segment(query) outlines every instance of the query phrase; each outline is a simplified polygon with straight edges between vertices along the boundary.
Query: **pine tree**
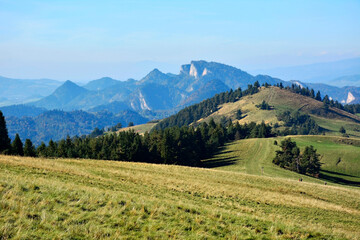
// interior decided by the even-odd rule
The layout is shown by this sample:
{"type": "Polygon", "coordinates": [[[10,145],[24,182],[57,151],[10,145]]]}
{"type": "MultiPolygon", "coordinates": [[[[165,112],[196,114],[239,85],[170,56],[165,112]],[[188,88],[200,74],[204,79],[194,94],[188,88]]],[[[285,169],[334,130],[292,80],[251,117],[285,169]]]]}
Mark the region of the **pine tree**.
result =
{"type": "Polygon", "coordinates": [[[321,101],[322,100],[321,97],[320,91],[318,91],[315,97],[316,100],[321,101]]]}
{"type": "Polygon", "coordinates": [[[319,174],[321,165],[319,158],[320,155],[318,154],[316,148],[315,150],[313,146],[306,146],[306,147],[303,154],[302,155],[301,163],[302,167],[302,169],[301,173],[306,173],[311,175],[316,176],[319,174]]]}
{"type": "Polygon", "coordinates": [[[7,127],[6,126],[6,122],[2,112],[0,110],[0,153],[1,153],[6,150],[9,151],[10,149],[10,143],[11,141],[8,135],[7,127]]]}
{"type": "Polygon", "coordinates": [[[41,145],[37,147],[36,152],[37,156],[41,157],[45,157],[47,156],[46,147],[45,143],[43,142],[41,142],[41,145]]]}
{"type": "Polygon", "coordinates": [[[12,154],[22,156],[24,155],[23,146],[23,144],[18,134],[16,134],[14,141],[12,143],[12,154]]]}
{"type": "Polygon", "coordinates": [[[35,157],[36,155],[35,148],[32,143],[30,139],[26,139],[24,149],[24,156],[35,157]]]}

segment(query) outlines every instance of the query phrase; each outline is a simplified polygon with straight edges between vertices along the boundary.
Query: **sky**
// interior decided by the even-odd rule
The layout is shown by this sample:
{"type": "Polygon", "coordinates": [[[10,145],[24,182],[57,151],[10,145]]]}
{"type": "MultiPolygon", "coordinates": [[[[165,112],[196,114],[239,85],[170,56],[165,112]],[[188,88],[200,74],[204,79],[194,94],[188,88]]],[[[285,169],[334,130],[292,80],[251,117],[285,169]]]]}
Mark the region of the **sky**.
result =
{"type": "Polygon", "coordinates": [[[314,1],[270,0],[235,1],[227,0],[191,0],[143,0],[116,1],[106,0],[99,1],[85,0],[0,0],[0,76],[31,79],[46,78],[61,80],[87,81],[106,76],[121,80],[129,78],[140,79],[155,67],[164,72],[179,73],[180,65],[188,63],[192,60],[204,60],[225,63],[245,70],[264,69],[332,61],[360,57],[360,0],[318,0],[314,1]]]}

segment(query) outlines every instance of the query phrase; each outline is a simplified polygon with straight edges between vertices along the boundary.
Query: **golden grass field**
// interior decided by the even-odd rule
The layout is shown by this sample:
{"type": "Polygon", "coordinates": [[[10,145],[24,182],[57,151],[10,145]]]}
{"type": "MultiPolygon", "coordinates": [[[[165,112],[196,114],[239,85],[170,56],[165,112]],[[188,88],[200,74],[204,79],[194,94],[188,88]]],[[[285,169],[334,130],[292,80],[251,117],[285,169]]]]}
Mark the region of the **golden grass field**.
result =
{"type": "Polygon", "coordinates": [[[0,155],[0,239],[170,239],[356,239],[360,239],[360,189],[335,185],[325,185],[321,183],[300,182],[296,180],[277,177],[265,176],[213,169],[205,169],[176,166],[92,160],[66,159],[51,159],[16,157],[0,155]]]}

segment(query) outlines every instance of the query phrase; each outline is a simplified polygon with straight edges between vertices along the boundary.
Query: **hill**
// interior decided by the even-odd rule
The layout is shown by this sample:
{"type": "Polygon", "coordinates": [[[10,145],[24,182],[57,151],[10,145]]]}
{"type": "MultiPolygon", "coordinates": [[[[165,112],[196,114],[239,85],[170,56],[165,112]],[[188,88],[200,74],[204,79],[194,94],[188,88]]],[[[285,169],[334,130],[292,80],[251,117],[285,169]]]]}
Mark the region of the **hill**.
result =
{"type": "Polygon", "coordinates": [[[115,85],[121,83],[120,81],[113,79],[109,77],[103,77],[103,78],[95,80],[89,82],[85,85],[83,87],[89,90],[97,91],[98,90],[102,90],[115,85]]]}
{"type": "Polygon", "coordinates": [[[302,177],[306,182],[323,183],[323,181],[357,186],[360,187],[360,159],[357,157],[360,156],[360,140],[339,137],[319,136],[290,136],[302,150],[307,146],[313,145],[321,156],[322,165],[320,175],[320,179],[313,178],[283,169],[272,163],[272,160],[275,156],[275,151],[281,149],[273,144],[275,140],[280,144],[284,137],[260,139],[246,139],[228,143],[214,158],[203,161],[207,167],[230,171],[240,172],[255,175],[260,175],[272,177],[278,177],[296,180],[302,177]]]}
{"type": "MultiPolygon", "coordinates": [[[[219,122],[222,117],[233,119],[233,121],[237,121],[241,124],[252,122],[260,123],[262,121],[274,125],[279,122],[277,116],[280,112],[288,110],[293,111],[297,110],[302,113],[308,114],[315,120],[317,124],[325,130],[327,134],[332,134],[339,135],[339,130],[341,126],[345,127],[351,136],[360,136],[360,118],[357,116],[336,108],[330,107],[327,111],[323,109],[323,103],[312,98],[294,93],[288,90],[275,87],[270,87],[268,88],[262,88],[258,93],[251,95],[242,97],[240,100],[232,103],[226,103],[220,106],[217,110],[207,117],[199,120],[198,122],[207,121],[212,118],[219,122]],[[262,101],[266,101],[272,108],[272,110],[262,110],[255,106],[262,103],[262,101]],[[237,118],[236,113],[239,108],[243,112],[242,117],[239,121],[237,118]]],[[[280,126],[282,125],[281,121],[280,126]]]]}
{"type": "Polygon", "coordinates": [[[0,193],[1,197],[0,220],[1,237],[5,239],[14,238],[64,238],[68,239],[145,238],[166,239],[170,238],[183,239],[195,238],[286,239],[360,239],[359,227],[360,219],[359,205],[360,193],[358,189],[304,182],[294,180],[251,175],[235,172],[174,166],[119,162],[64,159],[40,159],[0,156],[0,193]]]}
{"type": "Polygon", "coordinates": [[[80,96],[85,95],[89,92],[85,88],[81,87],[74,83],[68,80],[62,85],[58,88],[50,95],[34,103],[33,105],[37,107],[42,107],[48,109],[60,109],[73,110],[77,108],[70,106],[69,105],[72,101],[80,96]]]}

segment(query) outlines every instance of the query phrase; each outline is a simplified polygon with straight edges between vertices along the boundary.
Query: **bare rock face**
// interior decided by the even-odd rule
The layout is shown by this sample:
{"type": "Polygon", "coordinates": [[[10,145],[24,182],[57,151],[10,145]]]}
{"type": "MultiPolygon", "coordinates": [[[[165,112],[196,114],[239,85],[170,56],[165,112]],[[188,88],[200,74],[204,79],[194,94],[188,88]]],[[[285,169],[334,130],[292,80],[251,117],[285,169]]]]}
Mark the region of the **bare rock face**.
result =
{"type": "Polygon", "coordinates": [[[191,64],[189,75],[194,77],[197,78],[198,78],[198,72],[195,66],[193,65],[195,64],[191,64]]]}
{"type": "Polygon", "coordinates": [[[356,99],[352,93],[350,92],[349,91],[348,96],[346,102],[348,104],[352,102],[356,99]]]}
{"type": "Polygon", "coordinates": [[[202,61],[192,61],[191,64],[182,65],[180,71],[180,72],[195,78],[196,79],[198,79],[208,74],[210,71],[205,67],[207,63],[206,61],[200,60],[202,61]]]}

